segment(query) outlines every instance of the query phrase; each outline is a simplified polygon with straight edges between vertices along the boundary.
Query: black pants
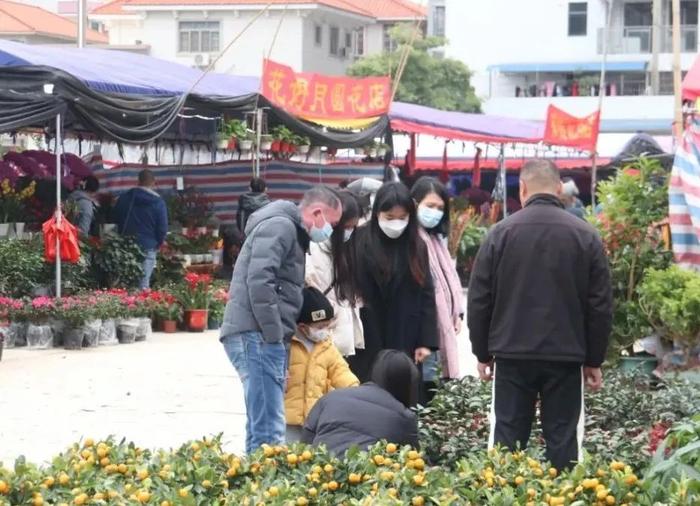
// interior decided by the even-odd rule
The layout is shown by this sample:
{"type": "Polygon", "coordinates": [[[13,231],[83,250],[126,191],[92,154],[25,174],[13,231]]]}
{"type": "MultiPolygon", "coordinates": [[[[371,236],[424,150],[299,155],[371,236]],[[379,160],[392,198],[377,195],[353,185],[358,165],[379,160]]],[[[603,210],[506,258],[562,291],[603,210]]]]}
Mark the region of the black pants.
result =
{"type": "Polygon", "coordinates": [[[494,388],[494,396],[492,400],[492,412],[490,445],[502,445],[514,451],[518,445],[523,450],[528,442],[536,410],[536,403],[539,397],[543,432],[546,443],[546,457],[556,469],[569,468],[572,462],[578,461],[583,432],[583,382],[581,365],[573,363],[526,360],[515,360],[497,359],[495,367],[494,388]]]}

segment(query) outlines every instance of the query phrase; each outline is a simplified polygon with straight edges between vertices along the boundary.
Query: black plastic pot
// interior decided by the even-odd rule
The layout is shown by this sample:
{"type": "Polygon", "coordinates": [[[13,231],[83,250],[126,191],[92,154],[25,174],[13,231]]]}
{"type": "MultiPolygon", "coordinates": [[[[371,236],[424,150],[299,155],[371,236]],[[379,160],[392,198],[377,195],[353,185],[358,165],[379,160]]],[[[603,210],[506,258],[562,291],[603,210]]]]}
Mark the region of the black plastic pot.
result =
{"type": "Polygon", "coordinates": [[[64,349],[69,350],[79,350],[82,348],[84,336],[84,330],[81,326],[77,328],[65,328],[63,336],[63,345],[64,349]]]}

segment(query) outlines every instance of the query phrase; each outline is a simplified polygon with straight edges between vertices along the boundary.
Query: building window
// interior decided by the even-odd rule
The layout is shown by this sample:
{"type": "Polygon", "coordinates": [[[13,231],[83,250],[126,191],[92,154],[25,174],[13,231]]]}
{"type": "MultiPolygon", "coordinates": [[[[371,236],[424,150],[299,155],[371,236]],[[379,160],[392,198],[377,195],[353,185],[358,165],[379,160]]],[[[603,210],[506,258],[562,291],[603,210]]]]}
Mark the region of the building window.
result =
{"type": "Polygon", "coordinates": [[[397,47],[396,41],[391,38],[390,31],[394,28],[394,24],[383,24],[383,48],[384,52],[394,52],[397,47]]]}
{"type": "Polygon", "coordinates": [[[340,35],[340,31],[338,27],[331,26],[329,31],[330,37],[330,51],[329,49],[331,55],[338,55],[339,53],[340,35]]]}
{"type": "Polygon", "coordinates": [[[318,46],[322,46],[322,40],[323,30],[321,25],[315,23],[314,28],[314,37],[315,45],[318,46]]]}
{"type": "Polygon", "coordinates": [[[352,32],[350,31],[346,31],[345,34],[345,47],[348,52],[351,50],[352,46],[352,32]]]}
{"type": "Polygon", "coordinates": [[[438,37],[445,37],[445,6],[435,6],[433,11],[432,28],[432,35],[438,37]]]}
{"type": "Polygon", "coordinates": [[[354,51],[353,50],[354,56],[358,57],[364,55],[364,28],[360,28],[354,31],[354,36],[355,40],[354,51]]]}
{"type": "Polygon", "coordinates": [[[179,52],[184,53],[211,52],[218,52],[220,49],[220,23],[216,21],[197,22],[193,21],[183,21],[179,23],[179,52]]]}
{"type": "Polygon", "coordinates": [[[568,36],[585,36],[587,33],[587,2],[569,2],[568,23],[568,36]]]}

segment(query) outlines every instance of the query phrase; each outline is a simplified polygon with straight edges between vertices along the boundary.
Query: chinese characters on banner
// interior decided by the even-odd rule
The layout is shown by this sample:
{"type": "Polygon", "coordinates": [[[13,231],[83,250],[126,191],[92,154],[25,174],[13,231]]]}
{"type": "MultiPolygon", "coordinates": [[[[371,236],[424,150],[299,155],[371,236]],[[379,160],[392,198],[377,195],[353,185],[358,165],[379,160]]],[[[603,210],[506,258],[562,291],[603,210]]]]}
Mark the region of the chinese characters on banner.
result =
{"type": "Polygon", "coordinates": [[[583,150],[594,152],[596,148],[600,122],[600,111],[597,111],[585,117],[581,118],[573,116],[550,104],[548,110],[543,142],[554,145],[574,147],[583,150]]]}
{"type": "Polygon", "coordinates": [[[330,76],[308,73],[296,73],[290,67],[265,59],[263,74],[263,95],[275,105],[294,115],[310,119],[336,119],[369,118],[388,113],[391,97],[390,77],[375,77],[358,79],[340,76],[330,76]]]}

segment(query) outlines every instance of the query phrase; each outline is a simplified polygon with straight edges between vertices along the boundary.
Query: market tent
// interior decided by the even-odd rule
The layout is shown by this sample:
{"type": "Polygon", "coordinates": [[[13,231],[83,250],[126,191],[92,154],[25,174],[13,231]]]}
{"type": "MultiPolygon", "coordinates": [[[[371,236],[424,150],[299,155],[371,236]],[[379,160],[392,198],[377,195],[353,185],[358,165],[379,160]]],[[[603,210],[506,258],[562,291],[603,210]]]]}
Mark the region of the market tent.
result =
{"type": "Polygon", "coordinates": [[[500,143],[509,142],[537,143],[541,141],[544,133],[544,122],[538,122],[480,114],[444,111],[424,106],[398,102],[393,102],[390,112],[390,120],[392,131],[416,134],[425,134],[457,140],[500,143]]]}
{"type": "MultiPolygon", "coordinates": [[[[186,141],[193,138],[186,135],[187,123],[193,123],[197,114],[218,119],[225,114],[237,114],[255,109],[256,105],[270,107],[270,121],[284,124],[309,137],[314,143],[335,147],[364,145],[387,130],[388,119],[384,116],[368,128],[358,132],[327,129],[302,121],[271,105],[259,93],[259,78],[207,73],[179,64],[128,52],[89,48],[35,46],[0,40],[0,132],[25,127],[44,127],[57,112],[64,111],[64,125],[68,130],[90,132],[113,140],[135,144],[152,142],[170,132],[171,137],[186,141]],[[43,88],[46,83],[54,84],[54,95],[46,95],[43,88]]],[[[217,127],[216,122],[210,122],[209,140],[215,141],[217,127]]]]}

